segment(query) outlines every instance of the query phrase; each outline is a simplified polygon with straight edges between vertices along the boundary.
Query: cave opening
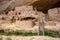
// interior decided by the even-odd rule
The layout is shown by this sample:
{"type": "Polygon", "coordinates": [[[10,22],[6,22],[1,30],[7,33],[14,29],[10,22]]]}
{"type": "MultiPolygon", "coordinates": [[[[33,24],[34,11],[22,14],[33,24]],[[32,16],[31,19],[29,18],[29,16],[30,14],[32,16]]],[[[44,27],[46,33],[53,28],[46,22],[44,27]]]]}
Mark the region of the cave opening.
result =
{"type": "Polygon", "coordinates": [[[37,18],[34,17],[25,17],[20,20],[33,20],[37,18]]]}

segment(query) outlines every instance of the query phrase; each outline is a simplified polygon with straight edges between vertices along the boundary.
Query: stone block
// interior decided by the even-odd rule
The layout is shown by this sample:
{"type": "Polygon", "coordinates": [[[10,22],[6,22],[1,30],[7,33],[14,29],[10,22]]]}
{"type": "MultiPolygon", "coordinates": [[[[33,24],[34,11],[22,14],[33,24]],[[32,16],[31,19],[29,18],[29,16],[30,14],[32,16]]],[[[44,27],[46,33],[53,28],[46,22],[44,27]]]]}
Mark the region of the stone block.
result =
{"type": "Polygon", "coordinates": [[[17,7],[16,6],[15,11],[19,12],[20,10],[20,12],[23,11],[32,11],[33,10],[33,6],[20,6],[22,7],[17,7]]]}
{"type": "Polygon", "coordinates": [[[52,20],[57,20],[59,14],[58,13],[58,9],[56,8],[52,8],[54,9],[50,9],[48,10],[49,18],[52,20]]]}
{"type": "Polygon", "coordinates": [[[33,22],[31,21],[18,21],[15,23],[17,29],[18,28],[32,28],[33,26],[33,22]]]}

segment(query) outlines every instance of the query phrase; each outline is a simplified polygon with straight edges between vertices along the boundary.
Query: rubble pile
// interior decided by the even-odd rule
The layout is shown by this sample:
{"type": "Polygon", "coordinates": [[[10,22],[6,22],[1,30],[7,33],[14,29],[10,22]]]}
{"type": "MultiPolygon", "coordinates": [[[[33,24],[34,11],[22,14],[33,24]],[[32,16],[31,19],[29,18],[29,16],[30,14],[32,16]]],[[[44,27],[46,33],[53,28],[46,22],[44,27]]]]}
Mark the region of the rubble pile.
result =
{"type": "Polygon", "coordinates": [[[23,36],[25,37],[21,36],[0,36],[0,38],[2,38],[4,40],[10,39],[13,40],[60,40],[60,38],[55,38],[44,36],[27,36],[29,37],[23,36]]]}

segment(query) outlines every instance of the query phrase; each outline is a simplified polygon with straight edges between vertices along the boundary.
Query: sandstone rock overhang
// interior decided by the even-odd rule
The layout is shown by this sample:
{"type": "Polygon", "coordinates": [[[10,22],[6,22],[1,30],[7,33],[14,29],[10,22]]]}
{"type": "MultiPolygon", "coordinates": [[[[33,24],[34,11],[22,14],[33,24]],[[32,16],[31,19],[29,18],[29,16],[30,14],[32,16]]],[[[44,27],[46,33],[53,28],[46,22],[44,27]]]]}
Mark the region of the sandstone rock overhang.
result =
{"type": "Polygon", "coordinates": [[[60,0],[41,0],[37,1],[31,4],[32,5],[37,8],[38,11],[44,11],[42,12],[47,11],[48,11],[48,9],[59,7],[60,7],[60,0]]]}
{"type": "Polygon", "coordinates": [[[1,0],[3,1],[0,1],[1,2],[0,5],[0,12],[3,12],[5,10],[13,9],[17,6],[20,6],[27,5],[27,6],[31,4],[36,1],[38,0],[9,0],[11,1],[5,0],[1,0]],[[1,4],[2,4],[2,5],[1,6],[1,4]]]}

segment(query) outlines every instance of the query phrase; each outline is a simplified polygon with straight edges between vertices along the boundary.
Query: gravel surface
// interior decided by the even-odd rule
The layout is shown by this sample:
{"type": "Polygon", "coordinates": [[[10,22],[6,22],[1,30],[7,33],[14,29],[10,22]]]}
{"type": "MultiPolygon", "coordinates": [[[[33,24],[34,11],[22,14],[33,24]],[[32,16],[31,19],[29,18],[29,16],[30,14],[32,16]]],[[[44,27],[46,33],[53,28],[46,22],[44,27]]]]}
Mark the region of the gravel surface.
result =
{"type": "Polygon", "coordinates": [[[12,40],[60,40],[60,38],[55,38],[44,36],[0,36],[0,38],[4,39],[2,40],[7,40],[8,38],[12,40]]]}

